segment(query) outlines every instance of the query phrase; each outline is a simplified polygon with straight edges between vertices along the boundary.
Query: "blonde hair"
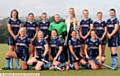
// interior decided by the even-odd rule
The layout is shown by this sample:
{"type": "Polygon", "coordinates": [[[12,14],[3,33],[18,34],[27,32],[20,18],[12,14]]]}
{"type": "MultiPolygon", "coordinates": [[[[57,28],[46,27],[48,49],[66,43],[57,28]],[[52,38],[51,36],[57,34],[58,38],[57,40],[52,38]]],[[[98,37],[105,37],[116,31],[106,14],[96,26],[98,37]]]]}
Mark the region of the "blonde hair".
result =
{"type": "Polygon", "coordinates": [[[38,34],[41,33],[42,33],[42,34],[44,38],[44,34],[40,29],[37,33],[35,38],[37,39],[38,34]]]}
{"type": "Polygon", "coordinates": [[[89,10],[87,9],[85,9],[81,12],[89,12],[89,10]]]}
{"type": "Polygon", "coordinates": [[[27,31],[25,27],[21,27],[19,30],[19,32],[24,31],[26,32],[27,31]]]}

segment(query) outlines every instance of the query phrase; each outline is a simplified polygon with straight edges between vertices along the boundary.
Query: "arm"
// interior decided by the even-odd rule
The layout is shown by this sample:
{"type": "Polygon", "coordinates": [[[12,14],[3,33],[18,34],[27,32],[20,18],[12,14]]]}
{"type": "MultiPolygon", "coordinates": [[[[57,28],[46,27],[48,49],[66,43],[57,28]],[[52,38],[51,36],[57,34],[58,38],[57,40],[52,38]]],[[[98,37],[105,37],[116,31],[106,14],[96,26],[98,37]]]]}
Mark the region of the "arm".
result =
{"type": "Polygon", "coordinates": [[[79,30],[80,34],[80,38],[81,36],[83,39],[82,30],[82,26],[81,24],[79,30]]]}
{"type": "Polygon", "coordinates": [[[51,49],[49,47],[48,56],[49,54],[49,59],[53,61],[53,58],[51,54],[51,49]]]}
{"type": "Polygon", "coordinates": [[[7,27],[8,31],[13,38],[16,39],[16,37],[13,32],[11,28],[11,25],[9,24],[7,24],[7,27]]]}
{"type": "MultiPolygon", "coordinates": [[[[21,23],[19,28],[23,27],[23,24],[21,23]]],[[[16,36],[17,38],[19,35],[19,30],[16,36]]]]}
{"type": "Polygon", "coordinates": [[[71,45],[69,45],[69,48],[72,55],[76,58],[78,58],[75,54],[73,48],[73,46],[71,45]]]}
{"type": "Polygon", "coordinates": [[[102,41],[103,39],[107,33],[107,27],[104,27],[104,31],[105,30],[101,38],[102,41]]]}
{"type": "Polygon", "coordinates": [[[91,30],[94,29],[94,24],[93,26],[92,21],[90,25],[90,30],[89,31],[85,36],[86,39],[90,34],[91,30]]]}
{"type": "Polygon", "coordinates": [[[90,58],[89,57],[87,52],[88,46],[86,43],[85,46],[84,52],[86,56],[86,58],[90,58]]]}
{"type": "Polygon", "coordinates": [[[112,37],[117,31],[118,33],[119,25],[118,24],[115,24],[115,27],[113,31],[110,35],[112,37]]]}
{"type": "Polygon", "coordinates": [[[44,46],[45,48],[45,52],[44,50],[43,56],[46,56],[49,51],[49,49],[48,44],[45,44],[44,46]]]}
{"type": "Polygon", "coordinates": [[[63,50],[63,47],[61,46],[59,46],[59,49],[57,54],[54,59],[56,62],[56,60],[63,50]]]}
{"type": "Polygon", "coordinates": [[[96,59],[98,59],[98,60],[101,64],[102,59],[101,61],[102,53],[102,47],[100,43],[99,48],[99,54],[96,59]]]}
{"type": "Polygon", "coordinates": [[[39,28],[37,26],[36,28],[36,32],[33,38],[32,37],[32,41],[36,38],[39,28]]]}
{"type": "Polygon", "coordinates": [[[99,55],[101,58],[102,54],[102,45],[100,43],[99,48],[99,55]]]}
{"type": "Polygon", "coordinates": [[[92,24],[90,24],[90,30],[94,29],[94,25],[92,24]]]}

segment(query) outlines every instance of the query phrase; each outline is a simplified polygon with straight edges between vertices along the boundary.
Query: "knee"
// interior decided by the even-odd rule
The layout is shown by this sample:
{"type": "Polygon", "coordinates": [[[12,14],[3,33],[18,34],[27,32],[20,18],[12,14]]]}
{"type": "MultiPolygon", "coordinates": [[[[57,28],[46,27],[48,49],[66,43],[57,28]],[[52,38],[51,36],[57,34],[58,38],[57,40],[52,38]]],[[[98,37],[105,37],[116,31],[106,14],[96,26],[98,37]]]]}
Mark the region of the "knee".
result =
{"type": "Polygon", "coordinates": [[[10,58],[11,53],[9,52],[6,53],[6,58],[10,58]]]}
{"type": "Polygon", "coordinates": [[[74,66],[75,71],[76,70],[79,70],[79,67],[78,66],[74,66]]]}
{"type": "Polygon", "coordinates": [[[32,65],[32,61],[30,60],[28,60],[27,64],[30,65],[32,65]]]}
{"type": "Polygon", "coordinates": [[[92,65],[91,68],[93,70],[97,70],[99,68],[95,65],[92,65]]]}
{"type": "Polygon", "coordinates": [[[26,63],[22,63],[22,67],[21,65],[22,70],[27,70],[27,64],[26,63]]]}
{"type": "Polygon", "coordinates": [[[37,71],[41,70],[41,65],[40,67],[36,66],[35,67],[36,72],[37,71]]]}

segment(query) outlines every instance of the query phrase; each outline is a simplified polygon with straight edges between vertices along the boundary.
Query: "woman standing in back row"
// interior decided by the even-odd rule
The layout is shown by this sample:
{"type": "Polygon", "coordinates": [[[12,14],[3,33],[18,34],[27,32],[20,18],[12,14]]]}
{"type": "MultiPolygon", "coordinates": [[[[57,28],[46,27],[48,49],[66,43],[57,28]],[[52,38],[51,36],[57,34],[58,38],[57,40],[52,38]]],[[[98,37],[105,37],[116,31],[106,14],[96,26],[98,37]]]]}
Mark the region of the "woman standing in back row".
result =
{"type": "Polygon", "coordinates": [[[105,52],[106,40],[107,29],[106,22],[102,20],[103,13],[101,12],[97,12],[97,20],[92,24],[94,24],[94,28],[97,36],[101,41],[102,49],[102,56],[105,56],[105,52]]]}
{"type": "Polygon", "coordinates": [[[69,69],[70,59],[69,55],[70,57],[69,53],[70,55],[69,51],[68,42],[71,38],[71,34],[73,30],[76,30],[77,32],[78,25],[77,16],[76,18],[75,9],[73,8],[69,8],[68,13],[69,15],[67,17],[65,22],[67,27],[67,34],[64,45],[64,47],[65,45],[64,50],[67,50],[65,52],[66,56],[67,57],[65,57],[67,62],[68,62],[66,69],[68,70],[69,69]]]}
{"type": "Polygon", "coordinates": [[[117,48],[119,45],[119,31],[118,33],[119,29],[119,21],[117,17],[116,19],[116,10],[114,9],[110,9],[109,11],[110,19],[107,20],[107,30],[108,28],[107,32],[108,42],[108,47],[110,47],[112,62],[112,67],[115,69],[117,69],[118,65],[118,55],[117,48]]]}

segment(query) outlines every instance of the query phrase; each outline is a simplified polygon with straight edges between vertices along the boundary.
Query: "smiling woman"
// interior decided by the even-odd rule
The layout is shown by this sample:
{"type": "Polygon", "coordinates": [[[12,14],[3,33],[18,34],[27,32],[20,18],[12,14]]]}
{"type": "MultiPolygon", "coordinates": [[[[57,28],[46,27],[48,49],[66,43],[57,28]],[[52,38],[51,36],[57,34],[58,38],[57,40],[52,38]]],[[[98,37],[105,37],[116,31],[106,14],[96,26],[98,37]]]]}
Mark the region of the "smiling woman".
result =
{"type": "MultiPolygon", "coordinates": [[[[0,72],[20,72],[25,75],[26,72],[30,72],[30,76],[35,75],[31,73],[35,73],[37,71],[36,75],[40,74],[44,76],[49,76],[54,75],[61,76],[72,76],[74,75],[79,76],[79,74],[84,75],[88,75],[93,76],[92,72],[86,69],[96,70],[97,69],[101,69],[93,73],[97,76],[101,75],[101,73],[106,76],[112,74],[110,75],[116,76],[116,74],[115,74],[110,71],[106,70],[106,68],[112,69],[117,71],[114,73],[120,74],[118,64],[119,63],[118,56],[119,58],[118,53],[120,53],[117,49],[118,46],[118,50],[120,49],[119,44],[120,46],[119,39],[119,19],[117,18],[119,14],[120,10],[119,9],[120,5],[117,3],[120,3],[120,0],[112,1],[114,0],[106,1],[102,0],[98,2],[99,1],[93,0],[89,1],[83,0],[77,0],[73,1],[69,0],[58,0],[60,1],[54,0],[35,0],[37,1],[29,0],[15,0],[9,1],[5,0],[0,2],[0,11],[1,9],[0,16],[0,64],[0,69],[1,67],[0,72]],[[54,70],[65,71],[64,73],[49,71],[50,70],[54,70]],[[105,31],[104,36],[100,37],[99,38],[99,34],[102,35],[103,31],[105,31]],[[108,43],[108,47],[107,47],[103,49],[102,45],[106,46],[108,43]],[[104,51],[109,49],[107,48],[110,47],[111,52],[106,51],[104,51]],[[9,37],[8,39],[8,43],[9,45],[3,43],[7,43],[6,39],[9,37]],[[106,64],[111,64],[109,63],[112,62],[112,65],[108,65],[106,64]],[[76,71],[72,71],[71,69],[78,70],[76,71]],[[13,62],[13,59],[17,60],[15,61],[17,62],[13,62]],[[106,3],[107,4],[105,9],[104,7],[106,3]],[[67,14],[67,12],[69,16],[66,18],[67,14]],[[101,44],[104,42],[102,41],[105,41],[105,44],[101,44]],[[20,13],[19,16],[21,17],[18,17],[18,13],[20,13]],[[108,15],[108,11],[109,13],[109,17],[107,17],[108,15]],[[104,38],[107,40],[102,40],[104,38]],[[102,12],[97,12],[97,11],[101,11],[102,12]],[[97,20],[94,19],[97,18],[97,20]],[[11,9],[11,14],[10,12],[11,9]],[[9,19],[8,17],[9,14],[9,19]],[[68,22],[67,20],[68,17],[68,22]],[[108,19],[107,21],[105,20],[108,19]],[[6,65],[5,67],[3,66],[6,65]],[[106,65],[108,66],[103,66],[106,65]],[[39,71],[42,70],[44,71],[39,71]],[[110,59],[111,56],[111,60],[110,59]]],[[[14,74],[13,75],[17,76],[18,73],[14,74]]]]}

